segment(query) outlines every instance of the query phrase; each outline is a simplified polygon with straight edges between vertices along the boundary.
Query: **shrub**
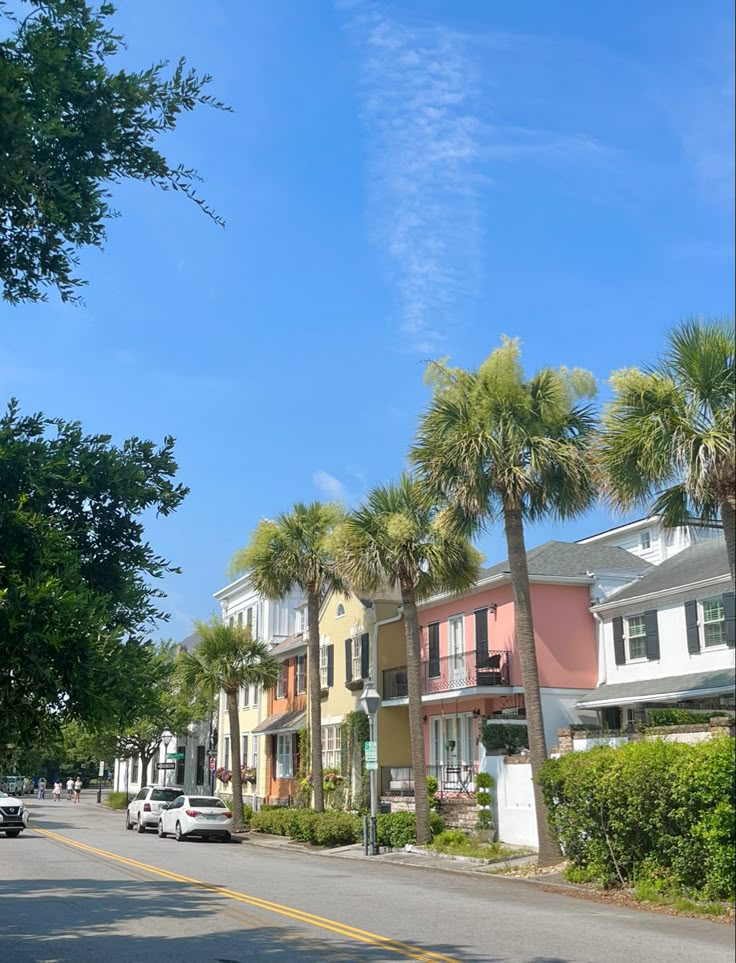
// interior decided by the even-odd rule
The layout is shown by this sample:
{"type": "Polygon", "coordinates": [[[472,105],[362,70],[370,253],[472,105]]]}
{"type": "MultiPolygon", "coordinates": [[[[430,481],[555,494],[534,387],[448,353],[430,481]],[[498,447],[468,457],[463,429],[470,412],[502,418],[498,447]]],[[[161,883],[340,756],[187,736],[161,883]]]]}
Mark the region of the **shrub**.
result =
{"type": "Polygon", "coordinates": [[[504,749],[510,754],[514,754],[522,748],[528,748],[528,734],[526,725],[515,725],[486,721],[482,726],[480,738],[486,750],[490,751],[504,749]]]}
{"type": "Polygon", "coordinates": [[[701,724],[707,724],[711,717],[730,715],[727,713],[714,711],[708,712],[699,712],[678,708],[648,709],[647,716],[647,726],[659,726],[701,724]]]}
{"type": "MultiPolygon", "coordinates": [[[[391,848],[398,849],[416,842],[416,821],[414,812],[396,812],[392,813],[379,814],[377,818],[377,840],[379,845],[391,848]]],[[[444,828],[444,824],[439,814],[435,812],[430,812],[430,828],[433,836],[441,832],[444,828]]]]}
{"type": "Polygon", "coordinates": [[[550,821],[577,878],[597,881],[606,887],[620,883],[632,885],[646,881],[711,898],[731,898],[734,894],[733,870],[736,839],[734,801],[734,739],[726,736],[693,745],[657,740],[631,744],[618,748],[600,747],[583,752],[570,753],[545,763],[538,776],[550,813],[550,821]]]}
{"type": "Polygon", "coordinates": [[[433,847],[439,850],[450,849],[464,846],[468,842],[469,838],[468,834],[461,830],[457,829],[449,829],[441,832],[434,838],[432,843],[433,847]]]}
{"type": "Polygon", "coordinates": [[[360,818],[350,814],[335,812],[317,813],[310,810],[291,808],[274,808],[254,813],[251,822],[251,830],[285,836],[299,841],[328,846],[346,845],[357,841],[361,831],[360,818]]]}
{"type": "Polygon", "coordinates": [[[107,795],[106,802],[108,807],[114,810],[122,810],[128,807],[127,806],[130,798],[125,792],[111,792],[107,795]]]}
{"type": "Polygon", "coordinates": [[[429,801],[429,806],[431,810],[439,810],[439,801],[438,794],[439,784],[437,778],[431,775],[427,777],[427,789],[429,801]]]}
{"type": "Polygon", "coordinates": [[[334,846],[348,845],[357,842],[359,837],[362,833],[361,820],[355,815],[342,812],[328,812],[319,815],[313,826],[313,835],[310,841],[317,845],[334,846]]]}

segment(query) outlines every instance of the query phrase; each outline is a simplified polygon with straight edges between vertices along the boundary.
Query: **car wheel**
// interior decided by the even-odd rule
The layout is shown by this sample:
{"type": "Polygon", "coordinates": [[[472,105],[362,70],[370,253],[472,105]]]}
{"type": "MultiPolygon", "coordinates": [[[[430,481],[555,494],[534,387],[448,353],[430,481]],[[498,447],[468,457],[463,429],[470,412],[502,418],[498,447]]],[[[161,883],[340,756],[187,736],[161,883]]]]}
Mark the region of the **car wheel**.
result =
{"type": "Polygon", "coordinates": [[[221,838],[224,843],[230,843],[232,838],[231,833],[228,832],[223,834],[221,838]]]}
{"type": "Polygon", "coordinates": [[[159,820],[158,827],[158,834],[159,838],[163,838],[162,839],[167,837],[167,833],[163,831],[163,824],[161,820],[159,820]]]}
{"type": "Polygon", "coordinates": [[[20,829],[15,829],[11,830],[5,830],[6,837],[13,838],[18,837],[21,831],[20,829]]]}
{"type": "Polygon", "coordinates": [[[186,838],[185,834],[182,832],[181,825],[177,820],[175,828],[175,837],[178,842],[183,842],[186,838]]]}
{"type": "Polygon", "coordinates": [[[137,832],[140,834],[145,833],[146,829],[145,823],[144,823],[141,815],[139,813],[138,820],[136,826],[137,832]]]}
{"type": "Polygon", "coordinates": [[[133,829],[133,825],[130,819],[130,815],[128,811],[126,811],[126,821],[125,826],[126,830],[131,830],[133,829]]]}

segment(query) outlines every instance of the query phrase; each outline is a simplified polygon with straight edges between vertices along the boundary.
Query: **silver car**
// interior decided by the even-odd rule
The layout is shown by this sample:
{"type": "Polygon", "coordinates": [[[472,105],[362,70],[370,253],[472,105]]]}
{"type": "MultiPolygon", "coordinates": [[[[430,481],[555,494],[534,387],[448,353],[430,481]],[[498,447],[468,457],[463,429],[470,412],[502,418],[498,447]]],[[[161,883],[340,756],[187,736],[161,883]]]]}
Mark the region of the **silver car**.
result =
{"type": "Polygon", "coordinates": [[[131,830],[135,827],[139,833],[143,833],[149,828],[157,828],[160,810],[163,805],[172,802],[184,792],[181,787],[153,785],[143,787],[129,804],[126,811],[126,829],[131,830]]]}
{"type": "Polygon", "coordinates": [[[4,832],[7,837],[16,837],[27,827],[30,816],[28,809],[23,800],[0,791],[0,832],[4,832]]]}

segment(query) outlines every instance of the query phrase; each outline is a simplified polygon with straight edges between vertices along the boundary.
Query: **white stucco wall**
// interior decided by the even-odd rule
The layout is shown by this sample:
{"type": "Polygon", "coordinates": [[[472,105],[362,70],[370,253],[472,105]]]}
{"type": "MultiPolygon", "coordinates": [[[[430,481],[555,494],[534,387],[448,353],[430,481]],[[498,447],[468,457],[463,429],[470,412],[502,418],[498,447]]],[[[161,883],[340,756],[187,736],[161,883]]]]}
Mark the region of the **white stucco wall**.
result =
{"type": "Polygon", "coordinates": [[[496,824],[500,841],[508,844],[538,848],[538,835],[536,825],[536,816],[531,775],[531,765],[527,763],[518,763],[507,765],[503,756],[486,756],[481,745],[479,765],[480,771],[487,772],[493,777],[495,784],[493,790],[496,824]]]}

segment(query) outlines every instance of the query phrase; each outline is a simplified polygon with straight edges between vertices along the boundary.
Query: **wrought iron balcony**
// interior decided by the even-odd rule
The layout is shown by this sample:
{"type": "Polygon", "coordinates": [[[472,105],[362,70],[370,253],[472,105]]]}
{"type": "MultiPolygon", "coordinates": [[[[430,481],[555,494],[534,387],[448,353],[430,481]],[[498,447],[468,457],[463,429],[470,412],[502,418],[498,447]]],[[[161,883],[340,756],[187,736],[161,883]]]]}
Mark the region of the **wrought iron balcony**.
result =
{"type": "MultiPolygon", "coordinates": [[[[422,691],[424,695],[474,687],[509,686],[509,651],[503,651],[471,651],[422,662],[422,691]]],[[[408,694],[408,687],[406,666],[383,670],[383,699],[407,698],[408,694]]]]}

